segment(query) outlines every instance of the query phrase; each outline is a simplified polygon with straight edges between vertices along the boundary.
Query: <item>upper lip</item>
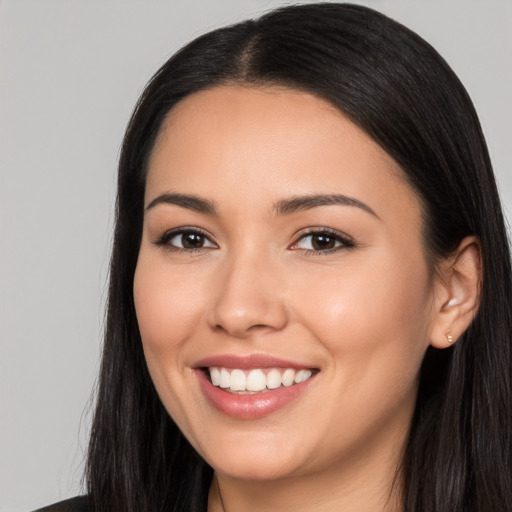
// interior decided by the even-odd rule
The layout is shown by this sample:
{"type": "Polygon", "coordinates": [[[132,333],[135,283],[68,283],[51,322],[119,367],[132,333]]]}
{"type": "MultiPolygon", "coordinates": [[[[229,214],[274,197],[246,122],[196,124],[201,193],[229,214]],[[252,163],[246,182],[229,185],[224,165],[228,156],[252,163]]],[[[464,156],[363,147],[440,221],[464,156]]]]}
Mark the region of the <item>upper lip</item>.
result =
{"type": "Polygon", "coordinates": [[[235,355],[236,354],[221,354],[207,357],[196,362],[192,365],[194,368],[219,367],[243,369],[266,368],[274,368],[276,367],[285,368],[306,369],[315,368],[309,364],[304,364],[294,361],[286,360],[275,356],[263,354],[235,355]]]}

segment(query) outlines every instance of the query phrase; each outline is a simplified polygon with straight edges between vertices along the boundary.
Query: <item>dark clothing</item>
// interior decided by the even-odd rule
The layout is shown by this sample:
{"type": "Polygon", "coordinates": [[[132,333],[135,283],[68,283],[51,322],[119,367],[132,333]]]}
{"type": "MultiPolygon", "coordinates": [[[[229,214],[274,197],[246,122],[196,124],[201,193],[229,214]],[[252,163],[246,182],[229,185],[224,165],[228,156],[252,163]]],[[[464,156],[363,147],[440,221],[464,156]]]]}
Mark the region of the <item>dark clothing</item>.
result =
{"type": "Polygon", "coordinates": [[[71,498],[37,510],[36,512],[89,512],[89,501],[87,496],[78,496],[80,497],[71,498]]]}

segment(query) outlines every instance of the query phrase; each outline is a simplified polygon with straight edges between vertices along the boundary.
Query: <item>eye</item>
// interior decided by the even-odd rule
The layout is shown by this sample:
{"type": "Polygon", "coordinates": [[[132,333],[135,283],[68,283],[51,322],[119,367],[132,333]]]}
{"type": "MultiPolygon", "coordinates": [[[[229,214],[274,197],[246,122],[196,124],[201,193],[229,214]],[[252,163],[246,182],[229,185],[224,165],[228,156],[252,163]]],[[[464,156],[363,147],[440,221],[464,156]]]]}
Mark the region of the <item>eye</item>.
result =
{"type": "Polygon", "coordinates": [[[323,229],[321,230],[310,231],[301,235],[291,248],[293,250],[302,250],[322,253],[325,252],[330,252],[345,248],[350,248],[354,247],[354,242],[348,237],[334,231],[323,229]]]}
{"type": "Polygon", "coordinates": [[[165,233],[157,240],[155,242],[156,245],[165,247],[171,250],[184,251],[190,251],[214,248],[218,247],[201,231],[196,229],[186,229],[182,228],[177,230],[173,230],[165,233]]]}

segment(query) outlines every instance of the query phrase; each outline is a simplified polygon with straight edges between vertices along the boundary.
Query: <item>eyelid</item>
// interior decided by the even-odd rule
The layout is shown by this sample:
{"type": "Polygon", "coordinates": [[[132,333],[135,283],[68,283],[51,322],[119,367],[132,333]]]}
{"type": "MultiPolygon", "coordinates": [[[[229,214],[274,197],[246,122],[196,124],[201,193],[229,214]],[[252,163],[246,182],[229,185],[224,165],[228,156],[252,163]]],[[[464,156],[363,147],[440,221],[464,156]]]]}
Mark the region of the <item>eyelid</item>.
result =
{"type": "Polygon", "coordinates": [[[180,227],[169,229],[152,241],[156,246],[161,247],[174,252],[186,252],[188,253],[213,249],[218,248],[218,244],[214,241],[212,236],[202,229],[194,226],[180,226],[180,227]],[[186,233],[196,234],[202,236],[210,242],[215,247],[207,246],[206,247],[190,248],[178,247],[170,244],[170,241],[175,237],[186,233]]]}
{"type": "Polygon", "coordinates": [[[295,250],[318,255],[321,254],[333,253],[342,250],[354,249],[355,245],[355,242],[353,238],[345,233],[331,228],[323,227],[309,227],[299,231],[295,236],[292,243],[289,247],[290,250],[295,250]],[[332,237],[341,244],[333,248],[321,250],[297,248],[295,246],[302,240],[310,236],[317,235],[321,235],[323,234],[332,237]]]}
{"type": "MultiPolygon", "coordinates": [[[[355,243],[352,237],[341,231],[325,227],[309,227],[301,230],[294,235],[293,241],[287,249],[300,251],[317,255],[336,252],[340,250],[345,250],[355,248],[355,243]],[[335,239],[338,245],[332,248],[326,249],[306,249],[296,247],[299,242],[309,236],[326,235],[335,239]]],[[[195,226],[181,226],[175,228],[169,229],[152,241],[154,245],[161,247],[174,252],[186,252],[188,253],[202,251],[218,248],[218,244],[214,240],[212,236],[204,230],[195,226]],[[209,246],[194,248],[187,248],[171,245],[169,242],[175,237],[187,233],[197,234],[204,237],[213,246],[209,246]]]]}

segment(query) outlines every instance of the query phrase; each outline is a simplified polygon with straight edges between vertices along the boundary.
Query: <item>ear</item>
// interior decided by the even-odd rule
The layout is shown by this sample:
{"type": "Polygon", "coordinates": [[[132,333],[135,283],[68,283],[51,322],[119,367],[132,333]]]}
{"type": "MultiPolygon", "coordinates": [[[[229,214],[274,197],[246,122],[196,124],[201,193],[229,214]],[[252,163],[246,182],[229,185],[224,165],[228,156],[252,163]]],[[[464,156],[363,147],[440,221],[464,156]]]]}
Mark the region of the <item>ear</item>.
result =
{"type": "Polygon", "coordinates": [[[478,311],[482,276],[481,251],[478,239],[474,235],[463,239],[455,251],[454,251],[438,265],[438,274],[436,278],[435,288],[434,313],[435,317],[432,325],[430,343],[437,348],[446,348],[456,341],[468,327],[478,311]]]}

